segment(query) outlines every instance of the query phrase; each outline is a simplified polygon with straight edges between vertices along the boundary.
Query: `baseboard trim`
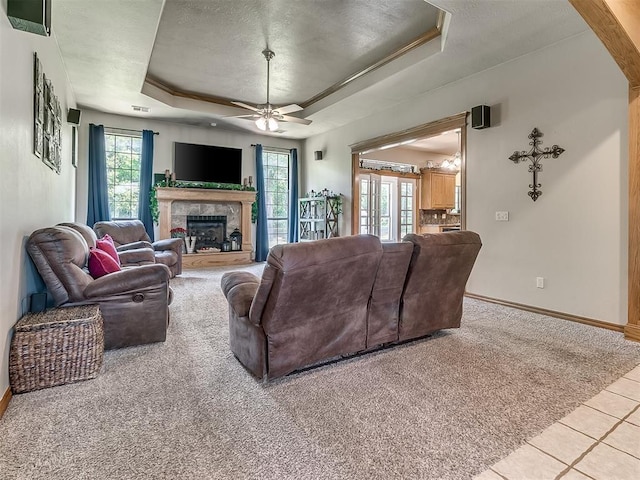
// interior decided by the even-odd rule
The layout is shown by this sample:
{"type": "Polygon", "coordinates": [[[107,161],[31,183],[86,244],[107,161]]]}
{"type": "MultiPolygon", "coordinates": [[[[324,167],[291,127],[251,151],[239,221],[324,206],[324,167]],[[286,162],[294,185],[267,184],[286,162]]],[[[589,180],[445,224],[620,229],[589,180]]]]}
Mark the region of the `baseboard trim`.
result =
{"type": "MultiPolygon", "coordinates": [[[[519,309],[535,313],[562,319],[574,322],[602,328],[626,334],[624,338],[628,338],[625,326],[610,323],[599,320],[574,315],[522,304],[498,299],[481,295],[466,292],[465,296],[476,299],[519,309]]],[[[636,332],[637,340],[640,341],[640,329],[636,332]]],[[[634,337],[629,339],[636,339],[634,337]]]]}
{"type": "Polygon", "coordinates": [[[10,401],[12,397],[12,395],[10,387],[7,387],[7,388],[1,400],[0,401],[0,419],[2,418],[4,414],[8,407],[10,401]]]}
{"type": "Polygon", "coordinates": [[[640,342],[640,327],[639,325],[627,324],[624,328],[624,335],[625,339],[633,341],[640,342]]]}

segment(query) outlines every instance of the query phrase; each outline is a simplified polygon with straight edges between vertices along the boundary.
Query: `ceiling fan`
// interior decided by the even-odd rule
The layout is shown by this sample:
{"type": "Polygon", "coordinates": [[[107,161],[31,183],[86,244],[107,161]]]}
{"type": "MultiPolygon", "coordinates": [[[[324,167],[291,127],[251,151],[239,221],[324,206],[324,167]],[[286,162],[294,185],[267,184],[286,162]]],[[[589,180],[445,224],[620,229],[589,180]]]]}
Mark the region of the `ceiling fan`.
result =
{"type": "Polygon", "coordinates": [[[267,88],[266,103],[258,105],[254,107],[238,101],[231,101],[235,105],[253,111],[253,114],[232,116],[229,117],[238,118],[255,119],[255,123],[258,128],[263,131],[276,131],[279,127],[278,122],[291,122],[306,125],[310,124],[311,120],[294,117],[287,114],[302,110],[304,109],[296,104],[279,107],[270,104],[269,99],[270,61],[276,55],[273,51],[267,48],[261,52],[265,57],[267,61],[267,88]]]}

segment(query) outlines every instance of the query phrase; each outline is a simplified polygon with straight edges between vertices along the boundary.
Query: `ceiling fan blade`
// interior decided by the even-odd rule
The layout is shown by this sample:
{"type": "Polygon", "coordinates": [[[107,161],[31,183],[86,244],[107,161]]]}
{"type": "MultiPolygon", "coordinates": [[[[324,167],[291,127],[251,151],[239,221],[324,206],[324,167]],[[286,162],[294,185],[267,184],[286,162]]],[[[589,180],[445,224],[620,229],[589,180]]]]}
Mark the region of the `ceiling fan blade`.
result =
{"type": "Polygon", "coordinates": [[[257,114],[249,114],[247,115],[228,116],[224,116],[223,118],[242,118],[253,119],[258,118],[261,116],[257,114]]]}
{"type": "Polygon", "coordinates": [[[239,106],[246,109],[254,111],[259,111],[259,109],[253,106],[248,105],[244,103],[236,101],[232,101],[231,103],[237,106],[239,106]]]}
{"type": "Polygon", "coordinates": [[[277,119],[287,122],[297,123],[305,125],[309,125],[313,122],[310,120],[300,118],[287,115],[282,115],[277,119]]]}
{"type": "Polygon", "coordinates": [[[303,110],[303,108],[296,104],[291,104],[289,105],[275,108],[273,109],[282,115],[284,115],[302,110],[303,110]]]}

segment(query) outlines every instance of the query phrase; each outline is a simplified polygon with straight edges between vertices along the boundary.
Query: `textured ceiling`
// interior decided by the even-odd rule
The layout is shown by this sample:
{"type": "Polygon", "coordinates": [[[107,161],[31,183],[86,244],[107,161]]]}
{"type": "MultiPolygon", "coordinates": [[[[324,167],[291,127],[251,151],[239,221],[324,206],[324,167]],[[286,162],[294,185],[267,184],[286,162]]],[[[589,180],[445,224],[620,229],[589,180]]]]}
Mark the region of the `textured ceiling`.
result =
{"type": "Polygon", "coordinates": [[[252,122],[224,116],[243,114],[246,110],[188,98],[145,82],[146,74],[177,89],[199,94],[225,97],[253,104],[266,101],[266,63],[260,51],[267,45],[277,53],[272,62],[272,104],[301,102],[339,80],[378,59],[426,29],[420,14],[433,11],[429,3],[447,12],[442,35],[294,114],[312,120],[312,125],[280,124],[285,137],[306,138],[395,106],[451,82],[544,47],[586,30],[587,26],[566,0],[429,0],[396,0],[384,2],[357,0],[94,0],[57,0],[53,3],[52,24],[79,106],[108,112],[203,125],[213,122],[221,128],[257,131],[252,122]],[[133,113],[131,104],[149,107],[149,113],[133,113]]]}
{"type": "Polygon", "coordinates": [[[277,54],[271,63],[270,101],[275,104],[302,103],[347,77],[371,65],[407,44],[437,25],[439,10],[422,0],[387,0],[380,2],[365,0],[249,0],[221,1],[180,0],[167,2],[160,21],[148,70],[148,76],[176,89],[257,104],[266,102],[266,61],[261,52],[267,46],[277,54]]]}

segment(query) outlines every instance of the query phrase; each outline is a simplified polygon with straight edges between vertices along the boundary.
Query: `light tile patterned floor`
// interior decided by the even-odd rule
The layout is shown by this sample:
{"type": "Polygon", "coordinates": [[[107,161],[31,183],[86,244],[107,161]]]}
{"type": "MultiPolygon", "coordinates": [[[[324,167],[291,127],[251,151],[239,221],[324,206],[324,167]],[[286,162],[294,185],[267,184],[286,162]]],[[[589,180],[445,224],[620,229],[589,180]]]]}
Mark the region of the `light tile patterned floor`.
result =
{"type": "Polygon", "coordinates": [[[640,365],[572,412],[486,471],[476,476],[474,480],[617,480],[640,480],[640,365]]]}

